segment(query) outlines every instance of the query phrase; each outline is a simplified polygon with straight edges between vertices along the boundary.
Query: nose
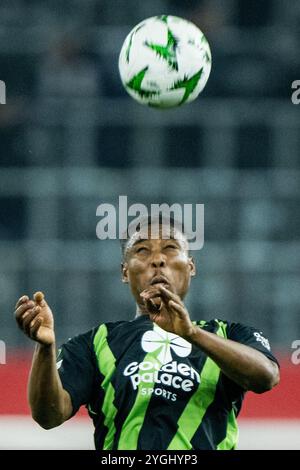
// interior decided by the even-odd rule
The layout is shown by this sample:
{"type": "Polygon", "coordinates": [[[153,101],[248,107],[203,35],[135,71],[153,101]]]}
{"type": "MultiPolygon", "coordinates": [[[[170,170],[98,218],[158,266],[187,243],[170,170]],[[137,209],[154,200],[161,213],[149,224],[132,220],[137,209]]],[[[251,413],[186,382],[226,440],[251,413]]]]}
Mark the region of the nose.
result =
{"type": "Polygon", "coordinates": [[[155,268],[161,268],[166,266],[166,262],[163,255],[161,254],[158,254],[154,255],[151,261],[151,266],[155,268]]]}

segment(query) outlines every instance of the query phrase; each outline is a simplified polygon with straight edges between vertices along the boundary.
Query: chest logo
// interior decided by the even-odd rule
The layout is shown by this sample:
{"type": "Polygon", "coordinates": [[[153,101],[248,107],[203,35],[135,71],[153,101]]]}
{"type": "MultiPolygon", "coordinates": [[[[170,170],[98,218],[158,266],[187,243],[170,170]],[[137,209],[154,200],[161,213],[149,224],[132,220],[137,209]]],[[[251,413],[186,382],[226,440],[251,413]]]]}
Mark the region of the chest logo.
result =
{"type": "Polygon", "coordinates": [[[157,360],[162,364],[166,364],[172,361],[172,351],[178,356],[183,358],[190,355],[192,349],[192,345],[187,341],[177,335],[165,331],[156,325],[154,325],[154,330],[150,330],[144,333],[141,341],[141,345],[143,350],[148,353],[156,353],[157,360]]]}

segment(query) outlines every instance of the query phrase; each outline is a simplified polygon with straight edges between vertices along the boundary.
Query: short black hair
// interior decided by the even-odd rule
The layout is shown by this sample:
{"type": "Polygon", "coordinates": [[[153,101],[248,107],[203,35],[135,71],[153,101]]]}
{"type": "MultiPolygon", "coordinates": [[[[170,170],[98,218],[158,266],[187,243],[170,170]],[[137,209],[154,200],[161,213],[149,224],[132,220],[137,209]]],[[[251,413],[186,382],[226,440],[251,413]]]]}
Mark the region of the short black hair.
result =
{"type": "MultiPolygon", "coordinates": [[[[170,228],[174,228],[180,231],[184,236],[184,223],[179,222],[172,217],[174,216],[166,217],[162,215],[164,214],[160,213],[157,221],[159,225],[169,224],[170,228]]],[[[130,235],[128,230],[129,228],[129,223],[126,230],[125,235],[120,241],[121,246],[122,260],[124,260],[128,243],[132,236],[130,235]]],[[[137,229],[135,233],[140,231],[143,226],[149,226],[153,223],[152,216],[148,215],[147,217],[142,218],[138,225],[137,224],[137,229]]]]}

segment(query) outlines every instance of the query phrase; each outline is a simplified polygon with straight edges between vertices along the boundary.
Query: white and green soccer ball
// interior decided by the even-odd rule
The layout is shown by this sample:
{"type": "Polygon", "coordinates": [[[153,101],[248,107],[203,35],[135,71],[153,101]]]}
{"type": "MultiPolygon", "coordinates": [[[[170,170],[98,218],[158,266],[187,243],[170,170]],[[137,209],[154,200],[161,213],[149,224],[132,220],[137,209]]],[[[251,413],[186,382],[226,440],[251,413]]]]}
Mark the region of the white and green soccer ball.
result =
{"type": "Polygon", "coordinates": [[[133,28],[126,38],[121,50],[119,60],[119,69],[122,82],[128,93],[136,100],[142,104],[159,108],[169,108],[192,102],[204,88],[208,80],[211,69],[211,52],[207,39],[199,28],[187,20],[175,16],[163,15],[146,19],[133,28]]]}

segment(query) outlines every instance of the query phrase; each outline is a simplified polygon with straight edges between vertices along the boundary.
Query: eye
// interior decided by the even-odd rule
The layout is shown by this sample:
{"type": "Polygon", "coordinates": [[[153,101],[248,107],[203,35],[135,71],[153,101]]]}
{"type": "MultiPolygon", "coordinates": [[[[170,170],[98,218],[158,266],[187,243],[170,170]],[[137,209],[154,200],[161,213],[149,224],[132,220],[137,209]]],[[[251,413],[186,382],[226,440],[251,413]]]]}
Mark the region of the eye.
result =
{"type": "Polygon", "coordinates": [[[174,244],[169,244],[164,247],[166,249],[178,249],[178,246],[174,244]]]}
{"type": "Polygon", "coordinates": [[[144,246],[140,247],[136,249],[136,253],[144,253],[148,251],[148,248],[144,246]]]}

